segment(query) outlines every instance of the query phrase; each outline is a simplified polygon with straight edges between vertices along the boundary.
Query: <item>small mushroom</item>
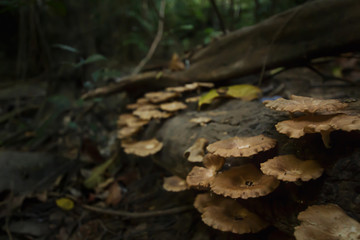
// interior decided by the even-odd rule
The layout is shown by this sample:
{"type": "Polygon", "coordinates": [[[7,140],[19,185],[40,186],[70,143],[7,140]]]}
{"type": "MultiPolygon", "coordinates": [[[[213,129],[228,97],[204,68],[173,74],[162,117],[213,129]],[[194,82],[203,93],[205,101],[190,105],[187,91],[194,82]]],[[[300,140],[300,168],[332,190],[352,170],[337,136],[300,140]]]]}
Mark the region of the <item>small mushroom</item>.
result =
{"type": "Polygon", "coordinates": [[[287,111],[292,113],[297,112],[311,113],[322,112],[334,112],[338,110],[342,109],[348,106],[348,103],[343,103],[337,100],[332,99],[326,100],[316,99],[309,97],[305,97],[301,96],[291,95],[290,100],[285,99],[281,98],[271,101],[264,101],[265,106],[274,110],[281,111],[287,111]]]}
{"type": "Polygon", "coordinates": [[[261,163],[261,170],[264,174],[274,176],[280,180],[294,182],[300,179],[303,181],[307,181],[318,178],[322,175],[324,169],[314,160],[308,160],[304,161],[297,158],[293,155],[281,155],[283,156],[278,156],[265,162],[266,163],[261,163]]]}
{"type": "Polygon", "coordinates": [[[132,136],[138,132],[141,128],[141,126],[133,126],[131,127],[127,126],[122,128],[118,131],[117,137],[120,139],[123,139],[128,138],[132,136]]]}
{"type": "Polygon", "coordinates": [[[294,234],[297,240],[307,240],[311,239],[322,240],[356,240],[360,239],[360,223],[350,217],[338,206],[334,204],[328,204],[324,205],[314,205],[309,207],[298,215],[298,219],[301,221],[301,225],[295,227],[295,231],[294,234]]]}
{"type": "Polygon", "coordinates": [[[190,119],[190,122],[200,124],[202,126],[204,126],[212,120],[211,118],[207,117],[197,117],[199,118],[194,118],[190,119]]]}
{"type": "Polygon", "coordinates": [[[119,128],[120,127],[126,126],[131,127],[141,127],[145,125],[150,121],[146,120],[142,120],[132,114],[121,114],[119,117],[117,123],[119,128]]]}
{"type": "Polygon", "coordinates": [[[194,97],[190,97],[185,99],[185,102],[188,103],[194,102],[198,102],[200,98],[200,96],[196,96],[194,97]]]}
{"type": "Polygon", "coordinates": [[[236,200],[223,198],[219,198],[215,200],[208,199],[211,197],[206,197],[201,199],[206,201],[199,204],[199,198],[197,198],[198,202],[196,204],[201,206],[200,209],[203,213],[202,214],[202,219],[205,224],[221,231],[236,233],[237,234],[254,233],[258,232],[270,225],[255,214],[249,211],[240,204],[236,200]]]}
{"type": "Polygon", "coordinates": [[[159,91],[161,92],[150,92],[145,94],[145,98],[149,100],[150,102],[154,103],[158,103],[163,102],[168,100],[179,96],[179,94],[175,92],[163,92],[159,91]]]}
{"type": "Polygon", "coordinates": [[[213,88],[214,87],[214,83],[206,82],[194,82],[192,83],[184,85],[186,86],[184,87],[188,89],[189,90],[195,90],[201,87],[209,88],[213,88]]]}
{"type": "Polygon", "coordinates": [[[187,189],[188,189],[188,187],[185,180],[177,176],[169,176],[171,177],[166,177],[164,178],[163,187],[166,191],[174,192],[178,192],[183,191],[187,189]]]}
{"type": "Polygon", "coordinates": [[[211,144],[207,146],[207,150],[211,153],[224,157],[246,157],[251,156],[259,152],[268,150],[276,146],[276,140],[262,135],[251,137],[245,137],[243,138],[235,137],[219,141],[211,144]]]}
{"type": "Polygon", "coordinates": [[[203,213],[204,212],[206,207],[219,204],[221,201],[222,197],[214,194],[206,193],[201,193],[203,194],[198,194],[195,199],[194,204],[193,204],[195,208],[196,209],[201,213],[203,213]]]}
{"type": "Polygon", "coordinates": [[[122,141],[121,145],[124,149],[125,153],[130,154],[132,154],[143,157],[155,154],[161,150],[163,146],[163,144],[154,138],[152,139],[143,141],[135,142],[130,142],[122,141]]]}
{"type": "Polygon", "coordinates": [[[225,160],[223,157],[209,153],[207,153],[203,158],[203,164],[206,168],[211,169],[214,171],[219,171],[223,166],[225,162],[225,160]]]}
{"type": "Polygon", "coordinates": [[[209,187],[210,183],[213,179],[216,173],[214,170],[202,167],[194,166],[187,176],[186,178],[186,182],[188,185],[188,186],[197,188],[201,189],[205,189],[209,187]]]}
{"type": "Polygon", "coordinates": [[[279,182],[275,177],[262,174],[261,171],[251,164],[246,164],[244,165],[230,168],[230,169],[216,175],[212,181],[210,186],[212,191],[216,193],[224,196],[228,196],[232,198],[241,198],[245,199],[258,197],[267,195],[277,188],[279,184],[279,182]]]}
{"type": "Polygon", "coordinates": [[[277,131],[281,133],[285,134],[291,138],[299,138],[307,133],[320,133],[325,146],[329,148],[330,146],[330,133],[335,130],[351,131],[356,130],[360,130],[360,116],[351,116],[343,114],[337,114],[335,115],[312,115],[304,116],[297,118],[280,122],[276,126],[277,131]]]}
{"type": "Polygon", "coordinates": [[[171,112],[175,112],[179,110],[186,109],[187,107],[187,105],[181,102],[177,101],[175,101],[168,103],[164,103],[160,105],[160,108],[165,111],[171,112]]]}
{"type": "Polygon", "coordinates": [[[198,138],[193,145],[186,150],[185,149],[184,156],[190,162],[202,162],[204,155],[204,149],[207,144],[208,144],[208,140],[204,138],[198,138]]]}
{"type": "Polygon", "coordinates": [[[190,90],[183,86],[178,86],[176,87],[169,87],[165,89],[165,91],[172,92],[182,93],[190,90]]]}
{"type": "Polygon", "coordinates": [[[163,118],[168,118],[173,115],[171,113],[163,112],[153,109],[155,110],[137,110],[132,113],[137,116],[141,119],[146,120],[156,119],[163,118]]]}

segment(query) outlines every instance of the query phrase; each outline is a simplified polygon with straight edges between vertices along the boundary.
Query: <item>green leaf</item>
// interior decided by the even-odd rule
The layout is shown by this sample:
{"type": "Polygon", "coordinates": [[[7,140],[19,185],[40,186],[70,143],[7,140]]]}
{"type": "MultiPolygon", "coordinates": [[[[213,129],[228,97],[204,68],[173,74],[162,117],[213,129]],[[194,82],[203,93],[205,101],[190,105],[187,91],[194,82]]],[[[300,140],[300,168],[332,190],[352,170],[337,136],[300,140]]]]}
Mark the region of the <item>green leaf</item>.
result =
{"type": "Polygon", "coordinates": [[[270,75],[274,75],[284,70],[284,67],[280,67],[278,68],[273,69],[270,71],[270,75]]]}
{"type": "Polygon", "coordinates": [[[191,24],[187,24],[185,25],[181,25],[180,28],[182,30],[193,30],[194,28],[195,27],[191,24]]]}
{"type": "Polygon", "coordinates": [[[87,59],[83,60],[73,66],[76,68],[80,67],[84,65],[100,61],[107,60],[107,58],[102,55],[98,54],[94,54],[94,55],[89,56],[87,59]]]}
{"type": "Polygon", "coordinates": [[[343,77],[342,73],[342,69],[339,67],[334,67],[332,70],[332,74],[334,77],[341,78],[343,77]]]}
{"type": "Polygon", "coordinates": [[[62,49],[63,50],[75,53],[78,53],[79,51],[77,49],[67,45],[61,44],[54,44],[53,47],[62,49]]]}
{"type": "Polygon", "coordinates": [[[206,93],[201,96],[198,102],[198,106],[199,108],[204,104],[210,104],[213,100],[214,99],[220,96],[218,92],[217,93],[216,89],[214,89],[210,90],[210,91],[206,93]]]}
{"type": "Polygon", "coordinates": [[[115,158],[116,157],[113,157],[111,158],[102,164],[92,170],[92,172],[89,178],[87,178],[84,182],[84,186],[89,189],[93,189],[94,188],[99,184],[104,181],[104,177],[103,176],[105,172],[111,165],[114,162],[115,158]]]}
{"type": "Polygon", "coordinates": [[[261,91],[258,87],[248,84],[241,84],[239,85],[235,85],[227,87],[223,87],[219,89],[222,91],[224,91],[226,96],[235,98],[239,98],[243,100],[251,101],[251,100],[259,98],[260,94],[261,96],[261,91]]]}

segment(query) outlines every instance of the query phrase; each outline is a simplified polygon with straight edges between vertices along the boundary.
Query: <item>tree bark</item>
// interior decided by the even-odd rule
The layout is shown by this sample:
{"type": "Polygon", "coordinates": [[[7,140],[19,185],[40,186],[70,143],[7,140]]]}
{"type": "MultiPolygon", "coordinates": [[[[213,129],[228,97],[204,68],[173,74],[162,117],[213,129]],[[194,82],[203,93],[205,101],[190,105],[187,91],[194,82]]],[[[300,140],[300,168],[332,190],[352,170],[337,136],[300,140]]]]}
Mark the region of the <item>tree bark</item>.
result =
{"type": "Polygon", "coordinates": [[[88,98],[128,89],[142,87],[153,89],[178,85],[193,81],[209,81],[214,82],[246,75],[282,66],[289,66],[306,62],[312,58],[360,49],[360,20],[360,2],[356,0],[316,0],[274,16],[258,24],[235,31],[219,39],[188,57],[191,65],[187,70],[179,72],[149,72],[122,78],[116,84],[96,89],[83,95],[83,98],[88,98]]]}

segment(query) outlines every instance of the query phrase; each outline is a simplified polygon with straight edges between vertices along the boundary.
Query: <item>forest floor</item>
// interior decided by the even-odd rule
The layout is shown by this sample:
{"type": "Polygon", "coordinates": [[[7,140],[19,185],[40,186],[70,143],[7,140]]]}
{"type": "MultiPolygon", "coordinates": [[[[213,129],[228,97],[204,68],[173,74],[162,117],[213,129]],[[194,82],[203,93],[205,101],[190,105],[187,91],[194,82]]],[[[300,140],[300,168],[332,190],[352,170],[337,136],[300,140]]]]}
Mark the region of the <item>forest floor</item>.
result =
{"type": "MultiPolygon", "coordinates": [[[[60,240],[93,239],[189,239],[197,240],[208,239],[294,239],[271,227],[256,235],[237,235],[213,230],[202,223],[200,215],[192,206],[196,191],[188,190],[177,193],[165,191],[162,186],[164,177],[171,176],[169,172],[154,163],[150,158],[137,158],[126,155],[120,147],[117,138],[117,117],[125,111],[125,105],[134,101],[125,93],[114,94],[100,98],[72,101],[61,95],[48,97],[44,87],[40,84],[20,83],[6,86],[0,91],[0,122],[3,126],[0,132],[0,220],[1,226],[0,239],[56,239],[60,240]],[[49,114],[39,114],[43,101],[48,101],[52,108],[49,114]]],[[[341,57],[323,59],[312,65],[313,69],[306,67],[289,69],[264,80],[261,87],[264,96],[270,97],[277,96],[288,97],[292,94],[307,92],[309,96],[326,99],[337,98],[359,101],[360,63],[358,56],[354,54],[348,54],[341,57]]],[[[230,80],[232,83],[257,83],[258,76],[230,80]]]]}

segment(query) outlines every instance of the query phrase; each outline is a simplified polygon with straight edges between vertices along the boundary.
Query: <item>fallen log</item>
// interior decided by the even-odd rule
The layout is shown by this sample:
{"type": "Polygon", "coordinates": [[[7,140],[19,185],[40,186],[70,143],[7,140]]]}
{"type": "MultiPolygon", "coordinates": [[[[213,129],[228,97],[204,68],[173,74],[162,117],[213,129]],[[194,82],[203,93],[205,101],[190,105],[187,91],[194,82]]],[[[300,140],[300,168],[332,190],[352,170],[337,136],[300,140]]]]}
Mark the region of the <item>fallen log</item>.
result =
{"type": "MultiPolygon", "coordinates": [[[[153,157],[154,161],[174,174],[185,177],[195,164],[188,162],[183,155],[185,150],[194,143],[196,139],[202,137],[207,139],[210,143],[218,140],[236,136],[253,136],[261,134],[276,139],[278,143],[276,148],[257,155],[247,160],[258,165],[262,162],[277,155],[288,154],[295,154],[302,159],[316,159],[325,169],[323,176],[316,180],[295,183],[281,182],[279,188],[267,196],[239,201],[251,210],[261,216],[282,231],[293,234],[294,226],[298,225],[297,216],[299,212],[305,210],[309,205],[329,203],[336,203],[352,217],[360,221],[360,200],[359,196],[360,176],[360,150],[359,146],[360,133],[335,132],[331,136],[333,147],[329,149],[325,148],[322,142],[320,134],[311,134],[299,139],[290,139],[286,136],[277,132],[274,126],[277,122],[290,118],[287,114],[275,112],[266,108],[259,102],[246,102],[238,100],[229,100],[213,110],[203,111],[187,111],[168,120],[159,128],[158,123],[149,126],[143,135],[144,139],[154,137],[163,142],[164,146],[161,152],[153,157]],[[189,121],[195,117],[208,117],[213,120],[204,127],[189,121]]],[[[234,166],[240,162],[231,161],[234,166]]]]}
{"type": "Polygon", "coordinates": [[[184,71],[178,72],[163,71],[159,72],[148,72],[121,78],[114,84],[96,89],[84,94],[82,98],[88,98],[107,94],[123,90],[127,90],[141,87],[148,90],[178,85],[193,81],[207,81],[214,82],[258,72],[282,66],[289,66],[303,63],[313,58],[349,51],[359,50],[360,34],[358,30],[360,26],[360,5],[358,0],[318,0],[307,3],[274,16],[258,24],[235,31],[213,42],[204,48],[196,52],[192,56],[188,56],[191,66],[184,71]]]}

